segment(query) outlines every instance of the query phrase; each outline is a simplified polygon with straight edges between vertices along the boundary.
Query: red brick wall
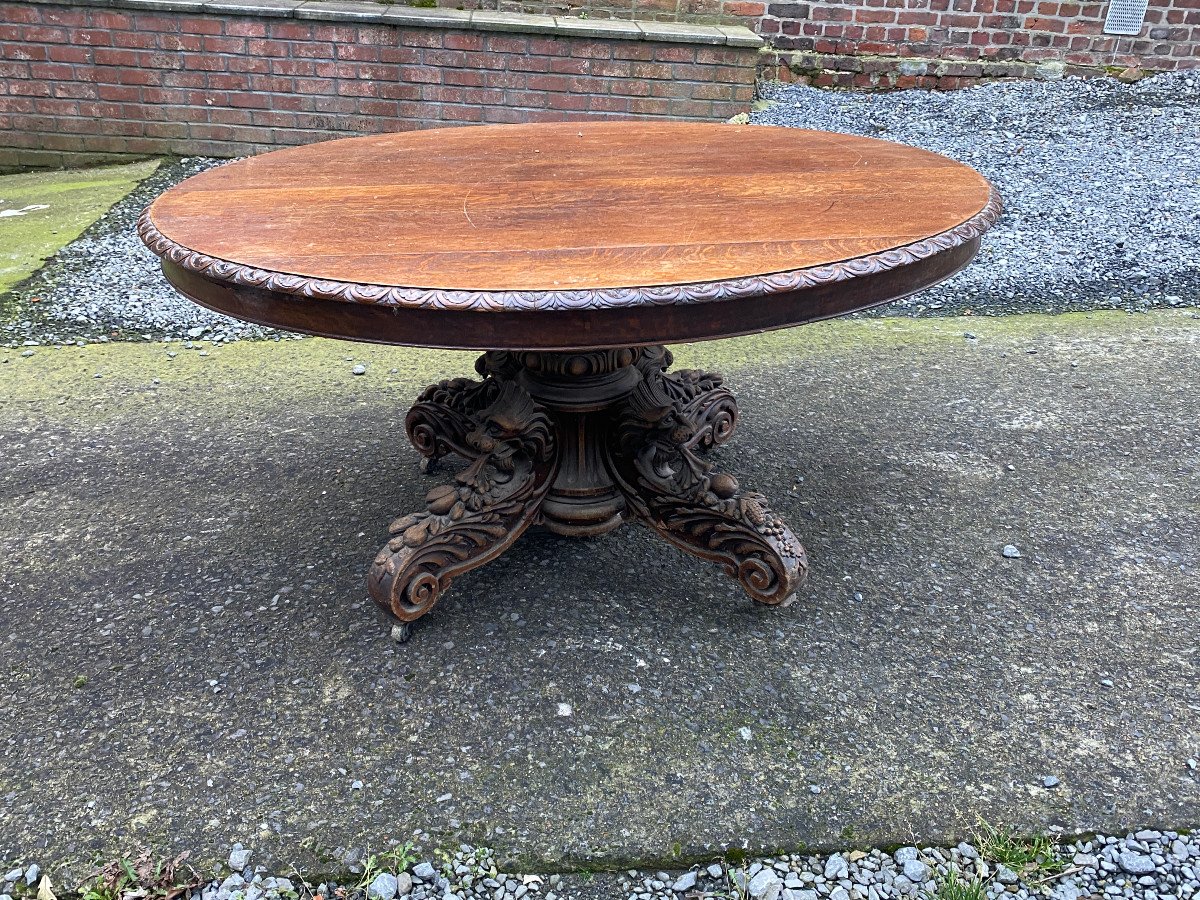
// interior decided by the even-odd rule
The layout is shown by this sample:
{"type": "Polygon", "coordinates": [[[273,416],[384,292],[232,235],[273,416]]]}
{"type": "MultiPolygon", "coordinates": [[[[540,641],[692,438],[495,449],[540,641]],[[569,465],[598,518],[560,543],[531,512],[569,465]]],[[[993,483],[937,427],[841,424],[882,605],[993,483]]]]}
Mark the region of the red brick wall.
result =
{"type": "Polygon", "coordinates": [[[435,0],[442,7],[503,9],[555,15],[586,14],[593,18],[741,23],[755,30],[777,50],[802,52],[770,55],[764,62],[765,76],[809,80],[826,86],[861,87],[900,86],[954,87],[988,77],[1038,77],[1038,64],[1062,64],[1068,73],[1091,75],[1137,67],[1149,72],[1200,67],[1200,0],[1152,0],[1140,36],[1103,35],[1102,31],[1109,0],[1095,2],[1048,0],[641,0],[435,0]],[[919,65],[900,67],[896,61],[905,58],[929,61],[922,74],[919,65]]]}
{"type": "Polygon", "coordinates": [[[765,75],[786,80],[802,80],[823,86],[864,87],[959,87],[985,78],[1115,74],[1130,68],[1151,72],[1200,67],[1200,0],[1152,0],[1140,35],[1133,37],[1102,34],[1108,3],[1049,0],[815,0],[811,2],[773,2],[762,0],[757,30],[778,52],[765,58],[765,75]]]}
{"type": "Polygon", "coordinates": [[[720,120],[746,110],[754,94],[756,48],[633,40],[594,39],[515,33],[332,23],[293,19],[135,11],[103,7],[0,2],[0,165],[54,164],[88,154],[128,153],[230,156],[351,134],[418,128],[443,124],[636,117],[720,120]]]}

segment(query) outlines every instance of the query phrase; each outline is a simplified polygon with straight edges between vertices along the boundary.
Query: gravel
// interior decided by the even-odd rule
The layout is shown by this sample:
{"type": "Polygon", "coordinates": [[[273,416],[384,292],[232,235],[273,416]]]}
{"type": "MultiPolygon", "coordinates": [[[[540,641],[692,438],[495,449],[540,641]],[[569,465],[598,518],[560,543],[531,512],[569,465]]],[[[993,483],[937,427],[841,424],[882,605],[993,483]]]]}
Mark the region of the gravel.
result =
{"type": "MultiPolygon", "coordinates": [[[[757,124],[813,128],[874,136],[928,148],[974,166],[992,180],[1005,200],[1006,213],[985,239],[978,261],[944,284],[867,314],[914,316],[1190,306],[1200,302],[1200,73],[1164,74],[1129,85],[1109,79],[993,83],[951,92],[848,93],[774,84],[762,86],[770,105],[750,117],[757,124]]],[[[208,311],[177,295],[163,279],[155,257],[143,247],[133,228],[140,212],[158,193],[221,160],[189,158],[166,164],[19,289],[0,323],[0,344],[53,343],[137,338],[218,341],[283,335],[208,311]]]]}
{"type": "Polygon", "coordinates": [[[175,293],[161,273],[157,258],[143,245],[135,230],[141,211],[161,192],[194,174],[225,162],[217,159],[189,158],[166,162],[71,244],[60,250],[48,264],[15,291],[15,303],[0,306],[0,343],[18,344],[33,339],[42,344],[123,339],[201,339],[216,342],[286,336],[285,332],[255,326],[205,309],[175,293]]]}
{"type": "MultiPolygon", "coordinates": [[[[694,867],[686,883],[689,897],[745,896],[761,900],[922,900],[936,893],[952,871],[967,882],[978,881],[986,900],[1029,900],[1036,897],[1064,900],[1087,898],[1146,900],[1193,900],[1200,897],[1200,836],[1179,834],[1171,831],[1144,830],[1122,837],[1100,836],[1056,845],[1059,864],[1057,871],[1017,871],[986,858],[976,846],[963,842],[952,848],[900,848],[893,854],[883,850],[857,850],[825,856],[793,855],[749,861],[741,865],[694,867]]],[[[619,882],[620,896],[632,900],[680,900],[683,892],[661,874],[631,872],[619,882]]]]}
{"type": "MultiPolygon", "coordinates": [[[[855,850],[830,856],[796,854],[736,863],[706,862],[678,873],[628,871],[599,883],[591,873],[531,875],[504,872],[491,850],[463,845],[452,855],[442,855],[437,865],[426,859],[405,870],[365,869],[361,850],[338,851],[351,876],[345,883],[312,884],[270,875],[261,865],[248,880],[237,874],[194,888],[183,900],[312,900],[316,896],[363,900],[562,900],[569,898],[626,898],[630,900],[689,900],[737,896],[763,900],[927,900],[954,873],[961,881],[978,883],[982,900],[1081,900],[1195,900],[1200,897],[1200,836],[1148,829],[1121,837],[1103,835],[1056,844],[1057,869],[1017,872],[992,860],[968,842],[952,848],[902,848],[893,854],[883,850],[855,850]]],[[[28,898],[36,888],[23,882],[28,869],[12,869],[0,884],[3,893],[28,898]]]]}
{"type": "Polygon", "coordinates": [[[878,137],[936,151],[975,167],[994,183],[1005,202],[1005,214],[984,239],[978,261],[944,284],[883,308],[878,314],[920,315],[985,314],[1197,305],[1200,301],[1200,71],[1160,75],[1128,85],[1110,79],[1000,82],[949,92],[848,93],[770,84],[763,92],[773,104],[751,116],[752,123],[818,129],[878,137]]]}
{"type": "Polygon", "coordinates": [[[251,858],[252,854],[250,850],[246,849],[240,844],[235,844],[232,849],[227,862],[230,869],[234,872],[239,872],[246,868],[251,858]]]}
{"type": "Polygon", "coordinates": [[[368,887],[367,892],[369,900],[392,900],[396,897],[398,889],[398,879],[393,873],[383,872],[374,878],[368,887]]]}

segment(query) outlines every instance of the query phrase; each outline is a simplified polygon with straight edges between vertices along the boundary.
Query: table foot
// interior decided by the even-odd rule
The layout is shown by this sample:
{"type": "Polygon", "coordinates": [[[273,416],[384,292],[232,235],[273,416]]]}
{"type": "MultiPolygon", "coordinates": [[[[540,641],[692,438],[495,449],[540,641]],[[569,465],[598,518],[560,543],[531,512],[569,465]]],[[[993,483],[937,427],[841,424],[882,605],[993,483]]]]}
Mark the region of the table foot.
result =
{"type": "MultiPolygon", "coordinates": [[[[459,445],[453,449],[475,460],[450,483],[436,486],[426,494],[426,510],[396,519],[390,527],[392,539],[378,554],[367,577],[370,596],[402,623],[415,621],[434,607],[455,576],[483,565],[511,546],[535,519],[557,468],[552,423],[548,416],[517,383],[488,380],[475,386],[486,387],[490,401],[468,416],[443,419],[459,431],[447,431],[459,445]]],[[[456,388],[458,399],[469,394],[456,388]]],[[[425,446],[442,446],[436,441],[425,446]]]]}
{"type": "Polygon", "coordinates": [[[742,490],[734,477],[719,471],[699,453],[726,440],[737,423],[736,403],[720,385],[719,376],[704,376],[699,373],[679,373],[684,377],[648,376],[632,391],[620,411],[609,464],[626,501],[627,515],[650,527],[667,541],[696,556],[719,563],[755,602],[771,605],[788,604],[807,575],[806,552],[789,528],[769,507],[763,494],[742,490]]]}

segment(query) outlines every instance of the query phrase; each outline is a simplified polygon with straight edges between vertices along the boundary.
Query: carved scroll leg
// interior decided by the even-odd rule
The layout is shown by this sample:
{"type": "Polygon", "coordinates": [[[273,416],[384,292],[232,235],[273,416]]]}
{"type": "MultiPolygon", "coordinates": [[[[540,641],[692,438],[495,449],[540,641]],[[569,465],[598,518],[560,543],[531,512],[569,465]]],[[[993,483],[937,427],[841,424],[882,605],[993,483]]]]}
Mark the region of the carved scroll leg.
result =
{"type": "Polygon", "coordinates": [[[434,487],[426,496],[426,511],[398,518],[390,527],[392,538],[375,559],[367,578],[370,596],[401,623],[394,636],[403,641],[409,634],[403,623],[412,623],[432,609],[455,576],[483,565],[509,548],[538,516],[540,505],[558,469],[550,418],[515,383],[506,383],[497,390],[493,402],[472,417],[472,428],[463,435],[464,444],[476,454],[476,461],[450,484],[434,487]]]}
{"type": "Polygon", "coordinates": [[[440,458],[454,452],[468,460],[477,458],[480,452],[468,443],[467,437],[476,426],[473,416],[490,404],[499,392],[500,384],[494,380],[475,381],[467,378],[456,378],[442,381],[426,388],[406,415],[405,428],[411,442],[422,456],[421,471],[428,474],[440,458]]]}
{"type": "Polygon", "coordinates": [[[637,519],[674,545],[700,558],[719,563],[730,577],[734,578],[755,602],[770,605],[787,605],[795,599],[795,593],[807,576],[808,565],[805,550],[790,529],[768,506],[765,497],[755,492],[741,492],[732,476],[718,474],[713,476],[714,488],[699,496],[679,497],[660,494],[647,485],[633,486],[622,479],[618,482],[626,494],[629,509],[637,519]]]}
{"type": "Polygon", "coordinates": [[[661,381],[649,379],[637,387],[623,408],[609,463],[616,481],[626,498],[628,513],[676,546],[699,557],[719,563],[756,602],[770,605],[787,604],[807,575],[806,552],[789,528],[770,508],[762,494],[741,491],[733,476],[712,471],[712,465],[697,454],[710,432],[704,420],[698,422],[661,381]]]}
{"type": "Polygon", "coordinates": [[[482,450],[471,443],[469,436],[476,427],[476,417],[491,406],[499,396],[505,384],[513,379],[520,367],[511,354],[500,351],[490,351],[477,359],[475,369],[484,380],[478,381],[467,378],[448,379],[429,386],[421,394],[406,416],[405,425],[410,441],[422,456],[421,472],[430,473],[440,458],[451,452],[470,460],[475,460],[482,450]]]}
{"type": "MultiPolygon", "coordinates": [[[[555,467],[547,464],[537,468],[520,468],[512,473],[508,482],[493,486],[490,494],[484,494],[469,484],[441,485],[431,490],[426,498],[428,511],[405,516],[391,523],[392,538],[375,559],[368,576],[369,595],[400,622],[393,636],[403,642],[411,631],[405,627],[430,611],[451,585],[452,578],[483,565],[509,549],[537,517],[540,504],[553,479],[555,467]]],[[[485,458],[481,458],[464,476],[487,464],[485,458]]]]}

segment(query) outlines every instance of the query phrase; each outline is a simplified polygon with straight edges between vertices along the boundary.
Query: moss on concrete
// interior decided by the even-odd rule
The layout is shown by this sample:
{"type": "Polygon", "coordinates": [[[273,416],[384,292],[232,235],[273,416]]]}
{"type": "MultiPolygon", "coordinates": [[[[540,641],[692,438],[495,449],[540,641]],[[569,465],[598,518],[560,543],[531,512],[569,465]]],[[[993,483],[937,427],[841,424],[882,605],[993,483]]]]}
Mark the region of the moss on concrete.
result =
{"type": "Polygon", "coordinates": [[[841,318],[795,328],[725,340],[671,347],[678,367],[709,365],[731,371],[750,366],[841,351],[858,352],[866,348],[905,345],[962,344],[966,339],[985,343],[991,340],[1052,341],[1058,343],[1148,329],[1193,326],[1196,315],[1192,310],[1170,310],[1147,314],[1132,314],[1118,309],[1053,315],[1032,314],[1000,317],[970,316],[935,318],[841,318]]]}
{"type": "Polygon", "coordinates": [[[0,176],[0,211],[42,206],[22,214],[0,217],[0,295],[28,277],[59,249],[75,239],[159,166],[158,160],[150,160],[132,164],[73,171],[39,172],[0,176]]]}
{"type": "MultiPolygon", "coordinates": [[[[261,394],[264,400],[282,377],[296,394],[323,394],[351,387],[373,393],[394,392],[400,407],[410,402],[413,391],[442,378],[473,374],[477,352],[414,349],[313,338],[272,342],[244,341],[222,346],[195,341],[191,350],[179,343],[119,342],[75,346],[34,348],[30,357],[21,349],[0,350],[0,383],[11,400],[30,402],[61,392],[104,399],[106,404],[126,405],[157,385],[183,385],[194,391],[218,390],[245,396],[261,394]],[[359,363],[367,367],[364,375],[351,374],[359,363]]],[[[676,368],[705,367],[728,373],[775,363],[818,356],[834,359],[841,353],[857,355],[870,348],[970,343],[981,346],[998,341],[1032,349],[1147,332],[1159,333],[1180,329],[1195,334],[1195,312],[1170,310],[1133,315],[1120,311],[988,318],[972,317],[929,319],[839,319],[767,334],[672,347],[676,368]]]]}

